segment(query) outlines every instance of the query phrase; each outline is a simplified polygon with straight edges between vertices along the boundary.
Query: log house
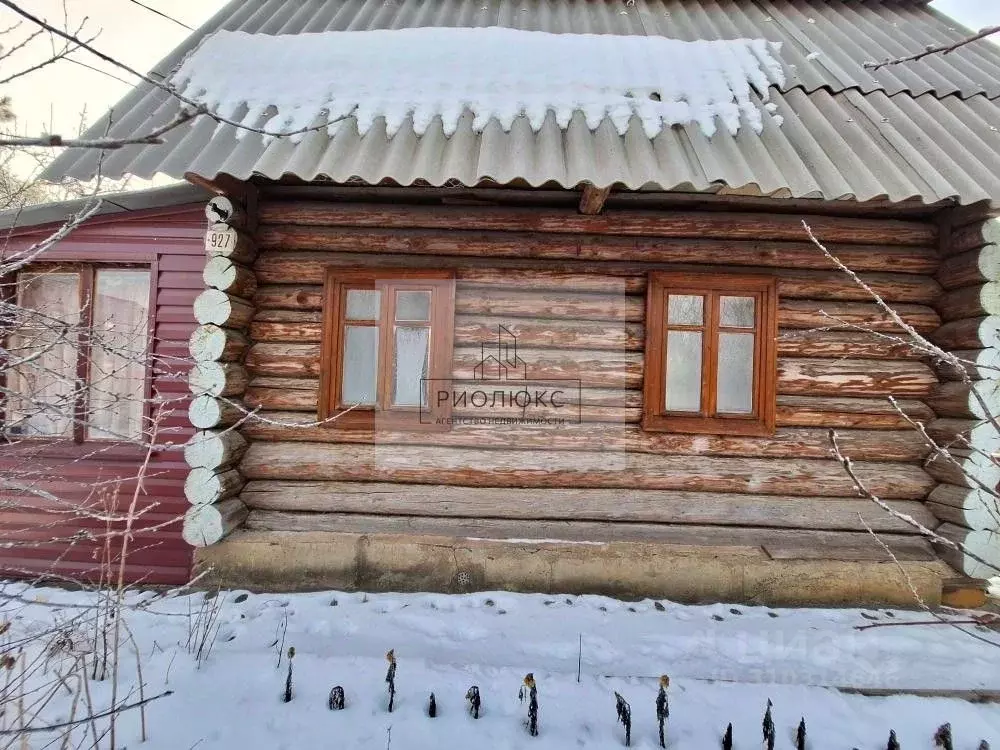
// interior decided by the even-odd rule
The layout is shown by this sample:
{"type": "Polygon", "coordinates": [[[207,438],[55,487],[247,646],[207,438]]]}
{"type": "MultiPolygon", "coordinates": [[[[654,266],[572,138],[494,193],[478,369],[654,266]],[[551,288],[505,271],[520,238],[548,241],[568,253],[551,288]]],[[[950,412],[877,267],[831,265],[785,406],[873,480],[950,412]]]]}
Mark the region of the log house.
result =
{"type": "MultiPolygon", "coordinates": [[[[199,51],[226,42],[229,30],[249,32],[240,44],[294,44],[301,33],[490,26],[619,38],[726,39],[743,36],[784,42],[760,129],[706,136],[693,124],[673,124],[651,137],[638,126],[572,116],[476,125],[469,111],[444,135],[445,112],[421,125],[415,112],[391,130],[389,112],[363,123],[357,112],[330,130],[284,139],[205,122],[164,148],[125,148],[102,163],[104,173],[174,173],[217,194],[206,206],[205,289],[194,302],[190,421],[199,431],[187,447],[185,538],[212,581],[239,586],[466,590],[519,589],[767,603],[913,604],[911,585],[934,604],[956,577],[987,576],[984,564],[950,547],[934,547],[917,528],[937,529],[984,561],[1000,562],[989,491],[997,487],[995,414],[1000,308],[996,199],[1000,192],[1000,141],[987,125],[1000,95],[1000,54],[982,43],[873,77],[862,65],[955,33],[917,0],[803,3],[699,2],[700,17],[670,1],[569,3],[564,17],[543,1],[494,7],[442,4],[258,0],[232,3],[159,67],[181,84],[199,75],[199,51]],[[910,327],[966,360],[966,372],[955,372],[913,345],[872,291],[910,327]],[[867,488],[917,525],[886,513],[864,497],[831,454],[831,430],[867,488]],[[920,29],[922,39],[889,43],[871,29],[901,20],[920,29]],[[920,431],[958,447],[956,464],[931,456],[920,431]],[[857,284],[810,241],[804,225],[870,289],[857,284]]],[[[119,108],[135,123],[154,127],[176,110],[156,92],[140,86],[119,108]]],[[[84,176],[95,168],[87,154],[61,157],[49,173],[84,176]]]]}

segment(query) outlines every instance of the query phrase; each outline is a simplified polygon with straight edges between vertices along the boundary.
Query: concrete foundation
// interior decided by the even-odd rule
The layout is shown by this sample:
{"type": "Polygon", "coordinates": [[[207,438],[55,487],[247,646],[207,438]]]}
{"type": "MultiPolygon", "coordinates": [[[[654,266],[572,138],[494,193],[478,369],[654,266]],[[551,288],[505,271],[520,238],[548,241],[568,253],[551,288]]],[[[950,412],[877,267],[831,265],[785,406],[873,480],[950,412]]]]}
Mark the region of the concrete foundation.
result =
{"type": "Polygon", "coordinates": [[[891,562],[822,560],[773,560],[760,547],[705,547],[626,542],[599,544],[473,539],[436,536],[318,532],[270,532],[240,530],[218,544],[196,551],[195,573],[206,573],[202,583],[232,588],[283,591],[330,589],[377,591],[433,591],[459,593],[480,590],[604,594],[625,599],[662,598],[684,602],[735,602],[779,606],[814,605],[871,605],[918,606],[910,585],[930,607],[940,604],[943,580],[955,574],[941,561],[895,563],[891,562]]]}

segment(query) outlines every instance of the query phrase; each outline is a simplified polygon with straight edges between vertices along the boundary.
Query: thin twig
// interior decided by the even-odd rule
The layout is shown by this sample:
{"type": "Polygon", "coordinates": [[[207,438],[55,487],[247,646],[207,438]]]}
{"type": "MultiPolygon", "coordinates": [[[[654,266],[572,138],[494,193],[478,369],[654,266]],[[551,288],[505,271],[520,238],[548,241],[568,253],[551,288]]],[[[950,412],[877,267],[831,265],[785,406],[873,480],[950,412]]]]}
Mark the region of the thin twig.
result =
{"type": "MultiPolygon", "coordinates": [[[[202,104],[182,94],[174,87],[141,72],[103,52],[77,37],[50,24],[43,19],[28,13],[12,0],[0,0],[0,5],[5,6],[24,18],[46,30],[51,34],[74,44],[102,60],[134,76],[144,82],[168,94],[194,110],[202,108],[202,104]]],[[[272,137],[287,137],[327,128],[330,124],[345,119],[347,115],[327,121],[320,125],[306,127],[291,131],[273,131],[262,128],[256,128],[226,117],[214,111],[205,111],[204,114],[219,123],[230,125],[239,129],[272,137]]]]}
{"type": "MultiPolygon", "coordinates": [[[[840,463],[860,494],[874,503],[888,514],[915,529],[923,536],[935,542],[952,548],[961,551],[972,559],[987,567],[1000,573],[1000,569],[969,550],[964,544],[953,541],[936,533],[922,524],[910,515],[899,512],[890,506],[869,490],[866,484],[859,478],[854,469],[852,461],[842,453],[838,441],[836,431],[832,429],[828,432],[834,456],[840,463]]],[[[876,536],[879,542],[883,544],[881,540],[876,536]]]]}
{"type": "Polygon", "coordinates": [[[97,714],[83,718],[42,727],[28,727],[18,730],[0,730],[0,735],[12,735],[20,732],[27,733],[47,732],[78,725],[94,720],[110,717],[132,709],[144,706],[158,699],[172,695],[174,691],[168,690],[151,697],[128,704],[118,706],[97,714]]]}
{"type": "Polygon", "coordinates": [[[65,138],[57,134],[33,137],[18,137],[0,136],[0,147],[15,147],[19,148],[36,147],[71,148],[103,150],[116,150],[131,145],[155,145],[164,143],[163,135],[203,114],[208,114],[208,107],[201,105],[192,110],[182,110],[174,119],[144,135],[124,138],[99,138],[95,139],[65,138]]]}
{"type": "Polygon", "coordinates": [[[960,624],[977,625],[987,625],[991,621],[983,621],[979,619],[971,618],[972,619],[954,620],[925,620],[901,622],[892,622],[874,623],[863,625],[854,626],[854,629],[861,631],[874,628],[927,625],[956,625],[960,624]]]}
{"type": "Polygon", "coordinates": [[[1000,32],[1000,26],[990,26],[954,42],[928,46],[923,51],[909,55],[885,60],[881,62],[869,61],[864,63],[864,68],[871,70],[877,70],[885,66],[918,60],[933,54],[947,54],[973,42],[977,41],[987,36],[1000,32]]]}

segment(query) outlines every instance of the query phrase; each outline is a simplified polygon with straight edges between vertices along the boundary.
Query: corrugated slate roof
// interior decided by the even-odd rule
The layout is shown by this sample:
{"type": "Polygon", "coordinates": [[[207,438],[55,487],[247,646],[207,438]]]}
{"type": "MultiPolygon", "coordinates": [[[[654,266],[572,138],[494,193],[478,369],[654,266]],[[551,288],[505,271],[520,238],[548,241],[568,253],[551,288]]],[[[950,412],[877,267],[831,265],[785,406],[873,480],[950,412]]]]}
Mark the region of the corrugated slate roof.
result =
{"type": "Polygon", "coordinates": [[[16,230],[64,222],[67,218],[91,205],[96,199],[101,201],[97,210],[92,214],[92,218],[116,214],[201,203],[212,197],[207,191],[189,183],[181,183],[167,186],[82,198],[38,204],[16,209],[0,210],[0,230],[16,230]]]}
{"type": "MultiPolygon", "coordinates": [[[[441,26],[499,26],[562,33],[656,34],[681,39],[765,38],[783,43],[781,58],[786,67],[786,85],[770,90],[784,123],[779,127],[768,118],[760,136],[744,128],[736,137],[720,132],[709,141],[694,127],[674,128],[650,140],[634,129],[620,137],[607,121],[592,132],[577,118],[563,131],[549,118],[537,134],[520,121],[506,134],[492,122],[481,134],[472,130],[471,119],[448,139],[437,126],[418,138],[407,125],[390,140],[376,127],[362,137],[348,120],[332,139],[320,131],[295,144],[283,138],[266,144],[263,138],[204,119],[168,134],[167,144],[108,152],[100,169],[108,176],[197,173],[210,178],[225,173],[244,180],[258,174],[275,180],[287,175],[312,180],[474,185],[484,180],[573,187],[583,182],[639,189],[757,188],[762,194],[801,197],[975,202],[1000,195],[1000,51],[987,41],[967,45],[949,54],[870,71],[862,63],[922,51],[927,45],[958,40],[968,31],[919,2],[863,0],[636,0],[632,4],[612,0],[235,0],[158,65],[157,72],[166,76],[205,36],[219,29],[271,34],[441,26]]],[[[179,106],[164,92],[143,84],[116,105],[112,136],[145,132],[174,118],[179,106]]],[[[80,151],[63,153],[46,175],[89,177],[97,166],[96,153],[80,151]]]]}

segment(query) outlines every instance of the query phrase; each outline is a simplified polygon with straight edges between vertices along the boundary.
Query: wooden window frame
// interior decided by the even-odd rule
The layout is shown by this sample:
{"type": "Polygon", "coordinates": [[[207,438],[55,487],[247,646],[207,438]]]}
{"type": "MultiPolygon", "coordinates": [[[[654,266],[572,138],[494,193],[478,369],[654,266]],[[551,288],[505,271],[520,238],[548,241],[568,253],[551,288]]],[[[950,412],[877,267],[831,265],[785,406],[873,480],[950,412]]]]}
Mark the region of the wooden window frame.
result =
{"type": "MultiPolygon", "coordinates": [[[[749,436],[772,435],[775,429],[777,364],[776,357],[777,321],[777,285],[774,276],[683,272],[651,272],[648,279],[646,321],[643,427],[645,431],[749,436]],[[755,319],[753,409],[750,415],[713,414],[717,393],[717,345],[719,333],[731,330],[719,325],[717,300],[721,296],[753,296],[756,300],[755,319]],[[666,384],[666,336],[667,330],[702,330],[702,371],[701,412],[668,412],[665,408],[666,384]],[[689,294],[705,296],[706,301],[702,326],[669,325],[667,321],[666,303],[669,294],[689,294]]],[[[733,327],[732,331],[749,331],[733,327]]]]}
{"type": "MultiPolygon", "coordinates": [[[[112,260],[95,259],[86,261],[58,260],[34,262],[1,279],[2,285],[11,299],[16,299],[19,290],[17,285],[19,274],[63,273],[71,272],[79,274],[79,303],[81,314],[80,333],[93,325],[93,298],[97,271],[104,269],[117,270],[143,270],[149,273],[149,288],[147,308],[147,360],[144,366],[142,425],[141,439],[148,440],[152,438],[152,394],[153,358],[158,270],[156,260],[123,263],[112,260]]],[[[90,370],[90,350],[89,337],[77,343],[76,379],[88,387],[80,388],[74,403],[72,431],[70,435],[11,435],[6,432],[6,409],[0,407],[0,438],[3,442],[26,441],[51,444],[55,448],[62,446],[81,448],[92,442],[102,445],[119,444],[129,452],[133,449],[144,452],[146,447],[136,447],[124,438],[108,437],[94,437],[87,434],[87,418],[90,370]]],[[[6,344],[10,331],[2,331],[0,335],[6,344]]],[[[0,380],[6,386],[6,374],[2,374],[0,380]]]]}
{"type": "Polygon", "coordinates": [[[454,333],[455,273],[451,270],[429,270],[377,268],[328,268],[325,276],[322,350],[318,417],[325,427],[337,429],[402,429],[420,431],[441,431],[450,429],[451,403],[437,404],[431,387],[427,407],[355,407],[348,410],[340,403],[343,369],[346,291],[350,289],[383,289],[379,315],[379,353],[377,377],[377,403],[388,404],[391,397],[391,367],[387,366],[393,349],[391,336],[387,335],[394,325],[395,291],[431,291],[431,302],[428,370],[427,381],[448,381],[452,370],[454,333]]]}

